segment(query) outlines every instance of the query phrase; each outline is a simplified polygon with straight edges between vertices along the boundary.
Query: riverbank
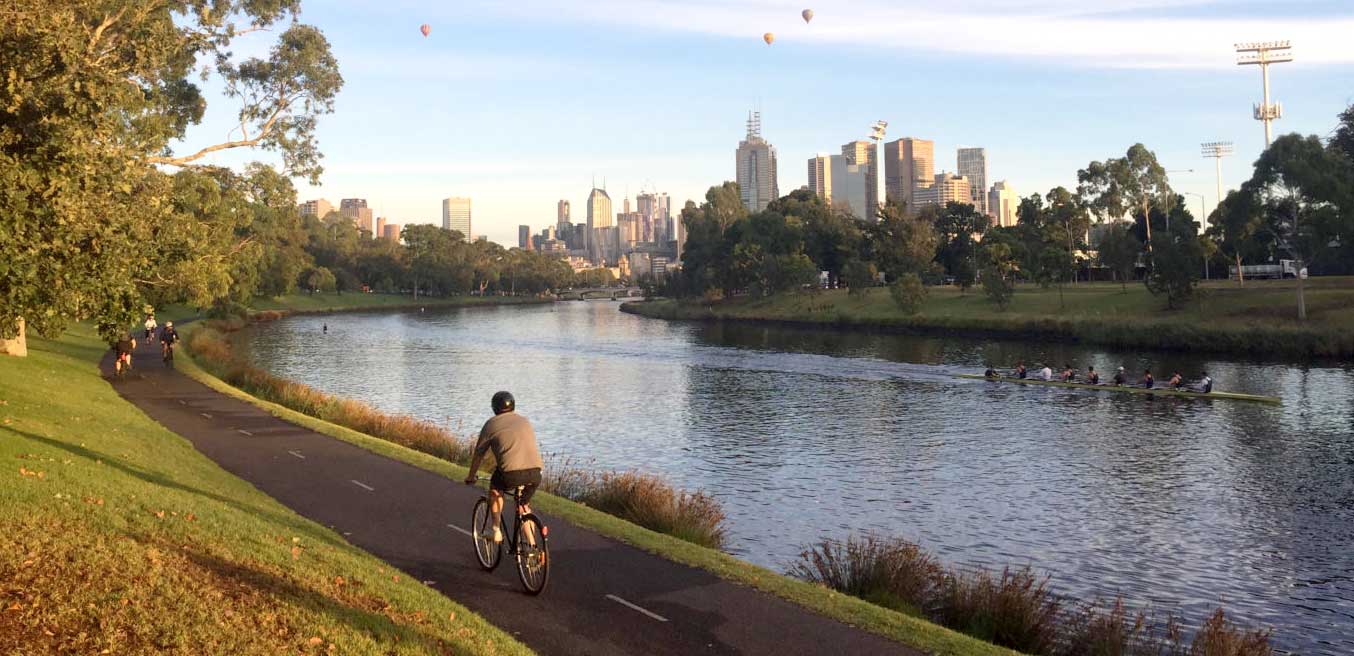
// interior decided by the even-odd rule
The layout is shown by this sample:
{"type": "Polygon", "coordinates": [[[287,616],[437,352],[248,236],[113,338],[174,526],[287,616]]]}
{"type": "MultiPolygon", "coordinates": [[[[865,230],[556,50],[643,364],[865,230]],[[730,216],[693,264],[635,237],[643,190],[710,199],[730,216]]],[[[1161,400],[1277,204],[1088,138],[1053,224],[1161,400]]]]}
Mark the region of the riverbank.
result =
{"type": "Polygon", "coordinates": [[[735,299],[717,302],[658,300],[623,304],[620,310],[646,317],[673,320],[717,320],[761,322],[892,332],[1047,340],[1068,340],[1134,349],[1202,351],[1301,358],[1354,356],[1354,278],[1328,277],[1307,280],[1308,322],[1296,321],[1293,281],[1249,281],[1244,288],[1226,280],[1201,284],[1198,295],[1179,310],[1164,311],[1164,301],[1149,294],[1141,284],[1127,286],[1105,283],[1086,283],[1057,290],[1022,284],[1006,311],[1000,311],[977,289],[962,294],[957,287],[930,287],[928,297],[916,315],[902,314],[885,288],[873,288],[853,297],[845,289],[782,295],[759,299],[735,299]]]}
{"type": "MultiPolygon", "coordinates": [[[[648,529],[585,505],[554,495],[538,492],[532,504],[547,515],[563,519],[574,525],[620,541],[671,561],[704,570],[721,578],[776,596],[822,615],[934,654],[973,655],[1014,653],[1007,650],[942,627],[909,614],[886,608],[751,564],[714,549],[706,548],[676,537],[648,529]]],[[[178,369],[215,390],[250,403],[286,421],[440,475],[452,481],[460,481],[466,474],[465,467],[450,460],[404,446],[398,440],[382,439],[254,396],[221,380],[204,369],[191,357],[184,357],[178,369]]],[[[191,331],[203,330],[206,326],[192,326],[191,331]]]]}
{"type": "MultiPolygon", "coordinates": [[[[29,357],[0,359],[0,461],[8,463],[0,481],[0,651],[24,653],[186,653],[529,654],[527,647],[461,606],[351,545],[333,531],[305,519],[214,464],[185,441],[125,402],[99,373],[98,364],[108,351],[89,325],[78,325],[59,340],[29,339],[29,357]]],[[[137,354],[146,367],[158,366],[151,344],[137,354]]]]}

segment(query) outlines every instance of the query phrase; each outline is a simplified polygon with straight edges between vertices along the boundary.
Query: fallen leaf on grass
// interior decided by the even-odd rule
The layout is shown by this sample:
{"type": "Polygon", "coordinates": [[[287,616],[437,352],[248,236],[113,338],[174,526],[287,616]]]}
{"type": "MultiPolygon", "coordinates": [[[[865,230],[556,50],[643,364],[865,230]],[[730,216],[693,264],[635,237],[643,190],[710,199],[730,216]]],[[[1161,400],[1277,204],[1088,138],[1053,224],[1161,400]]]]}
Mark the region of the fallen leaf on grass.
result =
{"type": "Polygon", "coordinates": [[[20,467],[19,472],[21,476],[28,477],[34,477],[40,479],[45,479],[45,473],[40,471],[30,470],[25,467],[20,467]]]}
{"type": "Polygon", "coordinates": [[[22,605],[18,603],[15,603],[6,609],[8,611],[17,611],[22,609],[22,605]]]}
{"type": "Polygon", "coordinates": [[[343,576],[339,576],[335,577],[334,582],[337,585],[344,585],[346,582],[343,576]]]}
{"type": "Polygon", "coordinates": [[[322,638],[318,637],[313,637],[308,640],[308,644],[313,646],[321,644],[324,642],[322,638]]]}
{"type": "Polygon", "coordinates": [[[196,518],[194,514],[190,513],[188,513],[185,517],[186,521],[192,522],[196,521],[196,518]]]}
{"type": "Polygon", "coordinates": [[[298,560],[301,552],[301,548],[293,546],[291,550],[291,553],[293,560],[298,560]]]}
{"type": "Polygon", "coordinates": [[[165,511],[161,510],[159,511],[155,511],[154,514],[157,518],[163,519],[165,516],[165,511]]]}

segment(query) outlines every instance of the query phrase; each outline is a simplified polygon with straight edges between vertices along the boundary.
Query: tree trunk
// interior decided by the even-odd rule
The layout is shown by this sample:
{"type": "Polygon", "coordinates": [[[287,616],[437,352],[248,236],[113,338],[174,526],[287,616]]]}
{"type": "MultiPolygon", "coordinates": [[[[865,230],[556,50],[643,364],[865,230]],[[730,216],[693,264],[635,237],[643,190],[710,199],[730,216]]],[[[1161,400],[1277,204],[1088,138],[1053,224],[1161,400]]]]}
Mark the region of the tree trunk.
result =
{"type": "Polygon", "coordinates": [[[1237,275],[1238,283],[1239,287],[1244,287],[1244,273],[1242,268],[1240,255],[1238,251],[1235,256],[1236,265],[1237,269],[1237,275]]]}
{"type": "Polygon", "coordinates": [[[13,339],[0,339],[0,355],[8,355],[16,357],[27,357],[25,322],[21,317],[17,322],[18,329],[17,334],[13,339]]]}
{"type": "Polygon", "coordinates": [[[1149,266],[1151,262],[1150,257],[1153,251],[1152,246],[1152,235],[1150,221],[1150,203],[1144,203],[1143,207],[1144,213],[1144,221],[1146,241],[1146,248],[1149,255],[1149,266]]]}
{"type": "Polygon", "coordinates": [[[1305,321],[1307,317],[1304,292],[1304,282],[1302,272],[1304,265],[1303,260],[1294,260],[1295,274],[1297,285],[1298,317],[1299,321],[1305,321]]]}

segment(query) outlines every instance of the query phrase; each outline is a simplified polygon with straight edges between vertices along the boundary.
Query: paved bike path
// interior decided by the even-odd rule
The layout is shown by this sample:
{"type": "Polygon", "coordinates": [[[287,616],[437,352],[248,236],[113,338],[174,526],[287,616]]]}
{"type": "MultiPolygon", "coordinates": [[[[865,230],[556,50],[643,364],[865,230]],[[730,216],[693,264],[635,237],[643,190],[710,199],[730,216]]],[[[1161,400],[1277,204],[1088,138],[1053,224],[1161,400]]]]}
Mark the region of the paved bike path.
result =
{"type": "MultiPolygon", "coordinates": [[[[139,350],[134,374],[113,384],[119,393],[155,420],[186,439],[220,466],[306,517],[333,528],[353,543],[478,613],[542,654],[580,655],[647,654],[921,654],[915,650],[820,615],[765,593],[721,579],[706,571],[672,562],[542,513],[550,529],[551,567],[549,588],[538,598],[523,593],[512,561],[507,556],[497,570],[488,574],[477,565],[468,533],[471,509],[480,492],[460,483],[284,421],[255,406],[220,393],[159,364],[158,348],[139,350]]],[[[111,375],[111,355],[102,362],[105,375],[111,375]]]]}

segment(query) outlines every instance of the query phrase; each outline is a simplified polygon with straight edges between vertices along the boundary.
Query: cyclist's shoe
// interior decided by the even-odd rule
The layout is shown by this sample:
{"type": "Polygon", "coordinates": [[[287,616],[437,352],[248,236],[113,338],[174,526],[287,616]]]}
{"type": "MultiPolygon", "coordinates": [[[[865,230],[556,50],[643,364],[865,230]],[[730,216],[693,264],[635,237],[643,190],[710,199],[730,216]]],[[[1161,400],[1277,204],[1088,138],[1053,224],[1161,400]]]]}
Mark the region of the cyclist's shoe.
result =
{"type": "Polygon", "coordinates": [[[501,543],[503,540],[503,535],[501,530],[497,525],[493,529],[491,538],[494,543],[501,543]]]}

